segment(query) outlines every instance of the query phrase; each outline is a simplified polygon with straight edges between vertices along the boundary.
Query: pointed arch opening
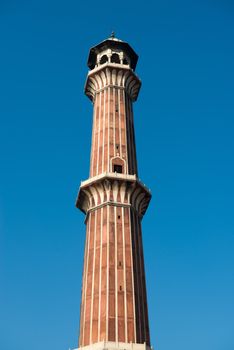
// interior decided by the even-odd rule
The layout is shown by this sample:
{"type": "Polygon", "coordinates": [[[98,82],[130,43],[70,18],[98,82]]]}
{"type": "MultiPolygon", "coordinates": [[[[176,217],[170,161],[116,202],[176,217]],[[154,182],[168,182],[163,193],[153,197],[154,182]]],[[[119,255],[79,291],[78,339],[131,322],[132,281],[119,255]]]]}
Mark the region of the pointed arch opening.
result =
{"type": "Polygon", "coordinates": [[[100,60],[100,64],[104,64],[104,63],[108,62],[108,58],[107,55],[103,55],[100,60]]]}
{"type": "Polygon", "coordinates": [[[120,59],[118,54],[117,53],[113,53],[111,57],[111,61],[112,63],[116,63],[120,64],[120,59]]]}
{"type": "Polygon", "coordinates": [[[112,172],[116,173],[125,174],[126,170],[125,169],[125,160],[119,157],[116,157],[111,159],[111,166],[112,172]]]}

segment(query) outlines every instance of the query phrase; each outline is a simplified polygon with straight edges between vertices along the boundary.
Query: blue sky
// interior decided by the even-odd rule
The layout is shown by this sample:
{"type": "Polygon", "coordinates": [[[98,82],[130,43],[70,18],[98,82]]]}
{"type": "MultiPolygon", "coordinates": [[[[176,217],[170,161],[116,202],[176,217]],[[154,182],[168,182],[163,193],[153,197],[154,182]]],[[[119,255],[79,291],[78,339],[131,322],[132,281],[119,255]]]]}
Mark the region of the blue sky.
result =
{"type": "Polygon", "coordinates": [[[153,198],[143,222],[144,246],[152,346],[158,350],[234,350],[234,256],[234,164],[234,82],[234,4],[231,0],[149,1],[56,1],[52,0],[12,1],[1,0],[0,5],[0,195],[0,348],[6,350],[67,350],[77,345],[85,228],[83,215],[74,205],[80,181],[88,177],[92,119],[92,105],[83,92],[87,71],[86,62],[89,48],[109,36],[112,30],[116,30],[116,36],[130,43],[139,55],[137,73],[142,80],[142,88],[135,109],[135,125],[140,179],[152,190],[153,198]]]}

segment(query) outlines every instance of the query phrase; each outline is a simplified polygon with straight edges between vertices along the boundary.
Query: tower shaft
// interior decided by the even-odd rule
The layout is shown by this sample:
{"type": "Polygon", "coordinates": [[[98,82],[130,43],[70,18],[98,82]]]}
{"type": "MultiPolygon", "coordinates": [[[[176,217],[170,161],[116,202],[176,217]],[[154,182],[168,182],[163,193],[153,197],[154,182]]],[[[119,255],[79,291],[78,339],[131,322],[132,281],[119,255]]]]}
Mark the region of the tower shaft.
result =
{"type": "Polygon", "coordinates": [[[94,104],[93,127],[90,172],[90,177],[106,172],[114,172],[115,165],[122,166],[122,173],[133,174],[137,174],[137,168],[135,139],[133,117],[132,98],[131,94],[138,92],[140,86],[140,82],[135,75],[129,73],[129,69],[110,66],[103,68],[98,68],[95,72],[91,71],[87,81],[86,87],[87,91],[93,99],[94,104]]]}
{"type": "Polygon", "coordinates": [[[109,39],[90,50],[89,65],[91,69],[88,75],[85,88],[86,93],[93,103],[93,123],[92,142],[90,162],[90,176],[88,180],[82,182],[80,188],[77,200],[77,205],[86,215],[86,236],[82,291],[80,324],[79,347],[89,346],[103,341],[107,342],[124,343],[126,349],[131,342],[136,345],[143,344],[150,345],[146,289],[141,226],[141,220],[146,210],[151,197],[149,190],[138,179],[132,103],[136,100],[141,84],[132,67],[136,64],[137,56],[126,43],[113,39],[109,39]]]}
{"type": "Polygon", "coordinates": [[[83,284],[80,329],[80,346],[83,346],[104,340],[111,341],[141,343],[145,342],[149,345],[149,335],[148,316],[146,298],[144,265],[142,244],[141,227],[141,222],[139,216],[127,203],[121,202],[121,198],[115,198],[122,195],[124,198],[132,188],[124,191],[120,186],[125,186],[124,182],[119,185],[119,181],[115,181],[106,184],[109,189],[104,190],[93,185],[100,197],[104,194],[113,197],[113,204],[106,204],[90,212],[87,221],[86,246],[84,263],[83,284]]]}

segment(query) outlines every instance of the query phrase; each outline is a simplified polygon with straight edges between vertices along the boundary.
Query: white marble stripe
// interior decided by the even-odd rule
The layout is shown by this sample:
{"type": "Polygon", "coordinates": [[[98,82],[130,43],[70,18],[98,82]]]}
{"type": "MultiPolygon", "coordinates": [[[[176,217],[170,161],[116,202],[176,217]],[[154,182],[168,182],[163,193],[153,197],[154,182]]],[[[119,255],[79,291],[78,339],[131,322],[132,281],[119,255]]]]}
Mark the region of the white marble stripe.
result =
{"type": "Polygon", "coordinates": [[[96,240],[97,222],[97,211],[95,211],[95,216],[94,233],[94,243],[93,261],[92,278],[92,287],[91,296],[91,300],[90,323],[90,343],[92,343],[92,333],[93,315],[93,311],[94,293],[94,283],[95,267],[96,249],[96,240]]]}
{"type": "MultiPolygon", "coordinates": [[[[139,218],[137,218],[137,222],[138,230],[137,228],[138,236],[138,256],[140,265],[140,269],[141,283],[140,282],[141,290],[141,295],[144,300],[143,280],[144,276],[143,272],[144,273],[142,266],[141,251],[142,247],[141,242],[141,230],[139,218]]],[[[142,303],[143,316],[144,332],[144,341],[146,338],[146,332],[145,315],[145,305],[146,304],[142,303]]]]}
{"type": "Polygon", "coordinates": [[[126,284],[126,260],[125,237],[125,228],[124,221],[125,217],[124,213],[124,209],[122,206],[121,210],[122,222],[122,226],[123,252],[123,266],[124,284],[124,307],[125,325],[125,342],[128,342],[128,331],[127,314],[127,303],[126,284]]]}
{"type": "Polygon", "coordinates": [[[132,228],[133,230],[131,223],[131,213],[130,215],[131,210],[130,208],[126,210],[128,210],[129,218],[129,231],[130,235],[131,249],[130,248],[131,254],[131,261],[132,279],[132,292],[133,304],[133,308],[134,326],[134,334],[135,340],[134,338],[135,343],[137,342],[136,331],[136,311],[135,294],[135,290],[134,277],[134,273],[133,256],[133,250],[132,239],[133,241],[132,228]]]}
{"type": "Polygon", "coordinates": [[[105,129],[106,131],[105,124],[105,111],[106,107],[105,109],[106,103],[105,104],[106,100],[106,90],[104,90],[104,95],[103,110],[103,138],[102,143],[103,141],[102,150],[102,174],[104,171],[104,162],[105,152],[104,153],[105,146],[104,148],[105,142],[105,129]]]}
{"type": "Polygon", "coordinates": [[[117,267],[117,251],[118,247],[117,238],[117,215],[116,213],[117,209],[115,205],[114,209],[114,213],[115,231],[115,323],[116,329],[115,327],[116,335],[116,342],[120,341],[118,339],[118,284],[117,267]]]}
{"type": "Polygon", "coordinates": [[[97,159],[96,170],[96,174],[94,175],[98,175],[99,165],[99,154],[100,138],[100,127],[101,111],[101,102],[102,92],[100,92],[99,97],[99,116],[98,131],[98,143],[96,151],[97,153],[97,159]]]}
{"type": "Polygon", "coordinates": [[[110,208],[108,204],[107,209],[107,269],[106,276],[107,274],[106,289],[106,340],[105,338],[106,342],[108,340],[109,324],[108,316],[109,314],[109,227],[110,213],[109,215],[110,208]]]}
{"type": "Polygon", "coordinates": [[[140,270],[139,272],[137,261],[138,263],[138,258],[136,250],[137,250],[136,244],[138,243],[137,240],[137,235],[138,235],[136,223],[136,215],[134,211],[133,214],[133,228],[135,244],[135,249],[136,247],[134,254],[135,255],[136,271],[135,275],[137,287],[137,304],[138,308],[139,326],[139,335],[140,341],[142,340],[141,323],[141,313],[140,306],[141,302],[139,293],[140,287],[139,282],[139,278],[140,270]]]}
{"type": "Polygon", "coordinates": [[[99,278],[99,303],[98,320],[98,341],[100,341],[103,339],[100,339],[100,324],[101,306],[101,290],[102,272],[102,244],[103,226],[103,208],[101,208],[101,224],[100,241],[100,261],[99,278]]]}
{"type": "Polygon", "coordinates": [[[135,151],[134,136],[134,132],[133,121],[132,106],[132,102],[129,98],[129,114],[130,118],[131,132],[131,144],[132,152],[131,150],[132,156],[132,161],[133,173],[136,174],[136,163],[135,154],[134,149],[135,151]]]}
{"type": "Polygon", "coordinates": [[[130,139],[131,155],[132,171],[133,174],[135,174],[134,160],[133,143],[132,127],[132,123],[131,106],[132,102],[130,98],[128,98],[129,102],[129,112],[130,128],[130,139]]]}
{"type": "Polygon", "coordinates": [[[108,152],[107,163],[108,161],[107,168],[108,173],[110,170],[110,144],[109,146],[110,142],[110,89],[108,86],[108,142],[107,140],[108,146],[108,152]]]}
{"type": "Polygon", "coordinates": [[[112,105],[113,109],[113,138],[114,154],[114,158],[116,155],[116,127],[115,123],[116,125],[115,120],[116,122],[115,113],[115,88],[113,88],[113,107],[112,105]]]}
{"type": "Polygon", "coordinates": [[[93,120],[92,137],[92,141],[91,152],[90,169],[90,174],[91,178],[94,174],[93,175],[93,171],[94,163],[93,165],[94,160],[95,144],[95,138],[96,122],[96,116],[97,104],[97,100],[95,100],[93,115],[93,120]]]}
{"type": "MultiPolygon", "coordinates": [[[[141,240],[142,258],[142,267],[144,278],[144,287],[143,285],[144,291],[144,298],[146,302],[145,305],[145,320],[147,326],[148,324],[148,331],[149,329],[149,321],[148,314],[147,297],[146,279],[145,271],[144,258],[143,240],[142,234],[141,235],[141,240]]],[[[147,327],[145,327],[145,332],[146,336],[145,337],[148,337],[149,343],[150,341],[150,331],[147,336],[147,327]]],[[[142,228],[141,227],[141,231],[142,233],[142,228]]],[[[140,224],[141,226],[141,221],[140,224]]]]}
{"type": "Polygon", "coordinates": [[[131,121],[130,112],[130,108],[129,104],[131,103],[129,98],[128,96],[126,100],[127,104],[127,114],[128,128],[127,133],[128,137],[129,153],[129,170],[132,175],[133,173],[133,167],[132,150],[132,146],[131,129],[131,121]]]}
{"type": "Polygon", "coordinates": [[[120,89],[118,89],[118,109],[119,125],[119,152],[121,159],[122,157],[122,141],[121,126],[121,117],[120,102],[120,89]]]}
{"type": "Polygon", "coordinates": [[[133,153],[134,165],[135,173],[137,176],[137,161],[136,152],[135,135],[134,125],[133,114],[133,106],[132,101],[130,105],[131,112],[132,128],[132,137],[133,153]]]}
{"type": "Polygon", "coordinates": [[[90,235],[90,224],[92,216],[92,213],[90,213],[89,216],[87,232],[88,235],[87,240],[87,248],[86,265],[85,284],[83,288],[84,288],[84,301],[83,318],[83,329],[81,334],[82,334],[81,344],[83,345],[84,343],[84,337],[85,323],[86,307],[86,303],[87,285],[88,269],[89,257],[89,253],[90,235]]]}
{"type": "Polygon", "coordinates": [[[131,100],[129,97],[128,99],[129,105],[128,103],[129,109],[129,123],[130,127],[129,132],[130,139],[131,155],[132,172],[134,175],[135,173],[134,164],[133,147],[133,143],[132,130],[132,126],[131,109],[131,100]]]}

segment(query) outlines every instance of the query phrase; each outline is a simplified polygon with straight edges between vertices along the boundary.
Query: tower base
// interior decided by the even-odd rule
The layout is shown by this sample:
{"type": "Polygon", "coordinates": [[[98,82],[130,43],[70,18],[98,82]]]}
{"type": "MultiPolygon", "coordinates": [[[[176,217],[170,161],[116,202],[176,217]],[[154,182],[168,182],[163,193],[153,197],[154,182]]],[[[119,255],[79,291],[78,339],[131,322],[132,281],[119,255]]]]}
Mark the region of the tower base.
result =
{"type": "Polygon", "coordinates": [[[87,346],[81,347],[74,349],[75,350],[153,350],[153,348],[145,344],[135,343],[114,342],[106,341],[102,341],[87,346]]]}

